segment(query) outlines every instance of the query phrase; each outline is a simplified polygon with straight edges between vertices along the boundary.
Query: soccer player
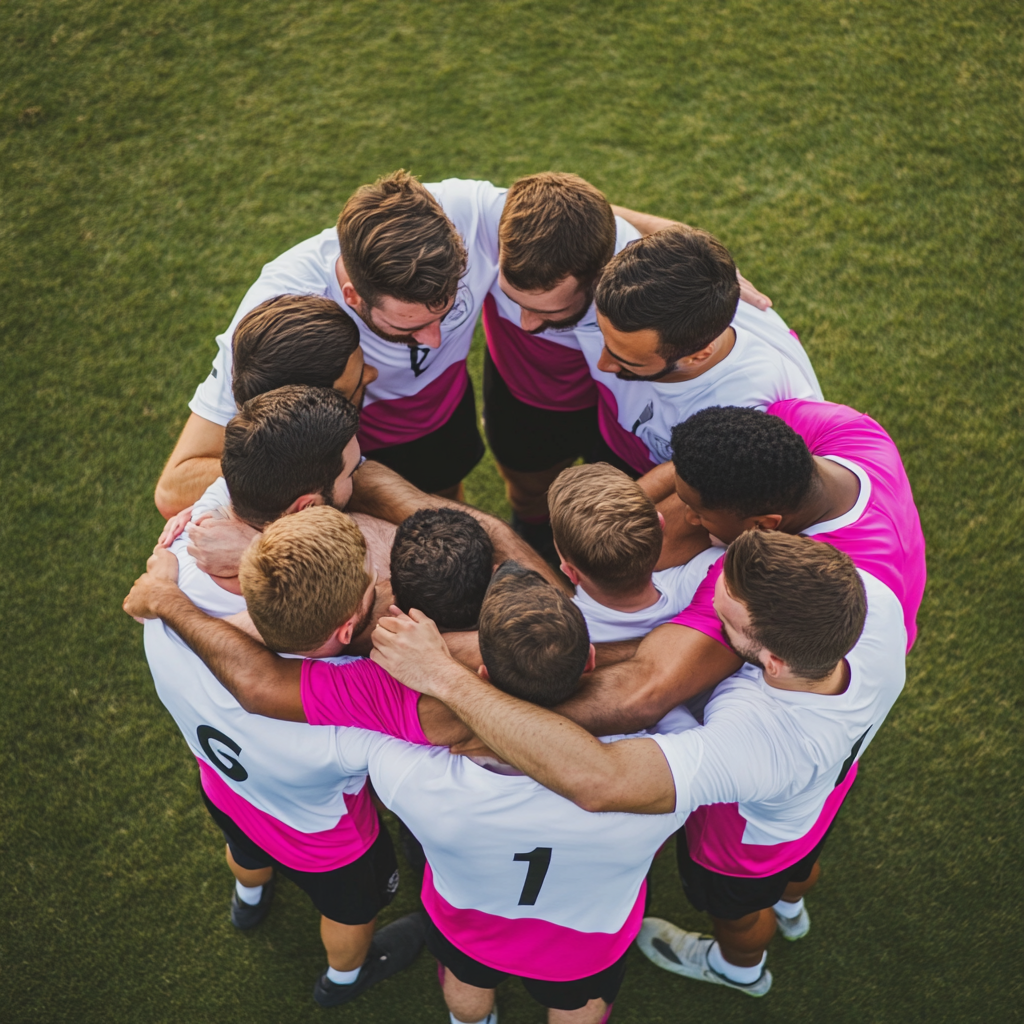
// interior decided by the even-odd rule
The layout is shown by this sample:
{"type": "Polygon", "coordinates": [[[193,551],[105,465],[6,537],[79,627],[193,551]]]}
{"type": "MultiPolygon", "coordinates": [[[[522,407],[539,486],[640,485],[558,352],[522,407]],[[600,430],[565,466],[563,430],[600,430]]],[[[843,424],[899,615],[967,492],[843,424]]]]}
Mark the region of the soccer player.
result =
{"type": "MultiPolygon", "coordinates": [[[[829,543],[850,555],[856,565],[882,581],[899,599],[909,646],[917,635],[916,618],[926,580],[925,543],[911,489],[897,447],[879,423],[849,407],[825,402],[794,400],[773,404],[766,412],[735,407],[705,409],[673,430],[674,484],[687,515],[710,532],[719,543],[727,544],[748,528],[803,535],[829,543]]],[[[677,704],[705,692],[738,668],[741,661],[728,645],[712,606],[715,578],[721,569],[714,566],[689,605],[678,617],[652,631],[639,645],[633,657],[594,672],[576,697],[559,710],[594,732],[608,733],[649,727],[677,704]]]]}
{"type": "Polygon", "coordinates": [[[580,334],[581,345],[598,391],[598,420],[604,444],[602,458],[637,477],[671,459],[671,428],[697,411],[712,405],[742,405],[762,410],[775,401],[791,398],[822,399],[821,390],[807,354],[776,312],[739,302],[740,292],[735,265],[727,249],[708,233],[672,226],[629,245],[609,262],[596,290],[597,321],[602,335],[580,334]]]}
{"type": "Polygon", "coordinates": [[[780,914],[792,924],[792,938],[806,931],[801,901],[816,879],[818,855],[865,752],[904,685],[906,632],[899,602],[894,592],[830,545],[780,533],[750,530],[732,542],[715,592],[715,607],[731,646],[757,670],[737,674],[717,689],[705,712],[704,725],[605,745],[563,717],[488,686],[452,659],[432,623],[417,613],[382,619],[374,635],[373,660],[406,684],[444,700],[497,756],[589,811],[673,814],[687,821],[677,845],[680,871],[690,903],[711,915],[714,937],[684,931],[656,918],[646,919],[639,946],[656,962],[675,973],[761,996],[772,986],[765,953],[780,914]]]}
{"type": "Polygon", "coordinates": [[[710,566],[722,556],[720,550],[710,547],[705,533],[694,535],[695,551],[686,563],[653,573],[662,551],[663,521],[653,503],[636,482],[620,470],[603,463],[566,468],[550,486],[548,501],[556,549],[561,559],[561,569],[577,589],[573,599],[585,617],[591,642],[613,642],[642,637],[686,608],[710,566]]]}
{"type": "MultiPolygon", "coordinates": [[[[500,246],[497,278],[483,304],[483,323],[487,341],[483,375],[485,430],[503,478],[517,531],[541,551],[550,552],[551,538],[544,497],[550,482],[579,456],[589,458],[599,437],[597,426],[597,391],[579,341],[581,332],[600,338],[593,301],[596,282],[612,255],[641,236],[678,223],[611,205],[599,190],[575,174],[544,172],[517,179],[508,190],[496,233],[500,246]]],[[[742,298],[763,309],[772,303],[738,274],[742,298]]]]}
{"type": "Polygon", "coordinates": [[[241,302],[227,330],[217,338],[218,350],[210,375],[198,388],[190,406],[191,414],[157,486],[156,503],[167,518],[194,502],[216,476],[220,430],[237,411],[232,386],[232,337],[242,317],[264,301],[281,295],[317,295],[331,300],[354,320],[367,361],[379,372],[377,378],[366,383],[360,435],[360,446],[426,490],[456,495],[461,480],[484,454],[465,362],[481,304],[496,275],[497,241],[483,237],[501,214],[487,215],[490,207],[502,203],[505,193],[487,182],[452,179],[424,186],[402,170],[357,189],[343,209],[336,228],[328,228],[269,262],[241,302]]]}
{"type": "MultiPolygon", "coordinates": [[[[391,902],[398,885],[398,870],[390,837],[379,821],[364,771],[352,771],[344,751],[344,729],[312,728],[299,713],[282,722],[248,714],[225,691],[189,647],[158,620],[145,622],[146,653],[159,697],[176,722],[199,765],[203,801],[226,839],[226,860],[236,880],[230,907],[232,924],[243,930],[259,925],[270,910],[275,874],[283,874],[308,894],[319,912],[328,968],[316,982],[313,997],[323,1006],[344,1004],[413,961],[423,943],[423,920],[414,913],[374,933],[375,917],[391,902]]],[[[426,705],[366,660],[338,656],[370,613],[374,589],[361,533],[350,517],[322,504],[274,521],[247,551],[240,572],[241,589],[251,617],[267,643],[279,651],[300,652],[326,660],[302,662],[305,700],[311,704],[329,703],[340,723],[385,731],[416,743],[449,742],[466,734],[437,706],[426,705]],[[295,588],[296,562],[314,560],[320,573],[301,570],[302,586],[295,588]]],[[[186,595],[201,602],[205,595],[191,585],[200,578],[180,538],[173,553],[159,548],[150,563],[151,573],[177,578],[186,595]]]]}
{"type": "MultiPolygon", "coordinates": [[[[492,758],[478,762],[439,751],[439,756],[419,757],[410,743],[381,743],[371,734],[342,729],[339,744],[351,772],[370,769],[376,792],[410,827],[423,844],[427,859],[421,898],[429,916],[428,945],[443,967],[443,988],[454,1021],[495,1023],[494,990],[509,975],[522,978],[529,993],[548,1009],[551,1024],[597,1024],[605,1018],[622,982],[628,948],[640,929],[645,901],[645,876],[655,852],[683,820],[672,812],[640,818],[625,814],[591,815],[492,758]]],[[[506,563],[494,576],[480,614],[481,679],[538,706],[556,703],[574,690],[594,656],[582,617],[563,591],[514,563],[506,563]]],[[[232,688],[244,691],[268,714],[305,713],[309,721],[330,721],[328,702],[314,712],[296,681],[310,670],[263,651],[228,627],[202,616],[172,585],[143,576],[127,600],[126,609],[137,614],[163,616],[232,688]]]]}

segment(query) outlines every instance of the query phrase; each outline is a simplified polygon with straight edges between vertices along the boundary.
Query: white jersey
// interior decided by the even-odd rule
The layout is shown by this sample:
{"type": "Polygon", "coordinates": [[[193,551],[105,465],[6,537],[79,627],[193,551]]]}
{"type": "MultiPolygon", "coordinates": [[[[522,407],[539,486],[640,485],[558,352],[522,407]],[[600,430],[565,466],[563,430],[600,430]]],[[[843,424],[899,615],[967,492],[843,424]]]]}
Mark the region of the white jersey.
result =
{"type": "Polygon", "coordinates": [[[584,616],[591,642],[595,643],[620,641],[644,636],[658,626],[669,621],[688,605],[708,570],[722,555],[722,549],[712,547],[693,557],[688,563],[652,573],[652,581],[659,594],[658,600],[647,608],[633,612],[622,612],[599,603],[578,585],[573,600],[584,616]]]}
{"type": "Polygon", "coordinates": [[[580,335],[583,351],[599,391],[599,421],[602,434],[609,446],[638,472],[644,472],[671,459],[671,435],[673,427],[700,410],[714,406],[741,406],[763,410],[776,401],[796,398],[822,400],[822,391],[806,352],[775,310],[762,311],[740,300],[732,325],[736,336],[734,346],[725,358],[702,374],[690,380],[672,383],[624,380],[596,368],[604,346],[601,334],[580,335]]]}
{"type": "Polygon", "coordinates": [[[706,868],[732,876],[764,877],[782,870],[808,855],[825,835],[856,776],[858,763],[904,686],[906,629],[900,601],[888,587],[861,569],[869,607],[863,633],[846,658],[851,676],[845,693],[831,696],[769,687],[760,671],[738,673],[719,685],[705,708],[703,726],[680,731],[686,712],[678,709],[669,716],[673,735],[655,735],[671,767],[677,794],[677,812],[691,813],[686,826],[691,857],[706,868]]]}
{"type": "Polygon", "coordinates": [[[638,931],[643,916],[645,875],[658,848],[681,824],[685,814],[639,815],[620,813],[591,814],[525,776],[499,774],[444,749],[420,747],[372,733],[360,732],[364,759],[354,759],[355,739],[346,742],[351,771],[368,767],[378,797],[405,822],[423,845],[427,860],[422,896],[425,908],[444,935],[466,954],[495,969],[542,980],[568,981],[606,969],[623,954],[638,931]]]}
{"type": "Polygon", "coordinates": [[[366,361],[378,369],[379,377],[366,388],[361,442],[366,449],[411,440],[442,425],[455,407],[467,380],[464,367],[481,306],[497,274],[497,246],[496,227],[505,192],[486,181],[450,179],[424,186],[434,195],[463,238],[468,254],[468,270],[460,283],[454,305],[441,323],[442,342],[437,349],[385,341],[370,330],[343,301],[335,267],[341,251],[336,229],[331,227],[293,247],[263,267],[259,278],[246,293],[227,330],[217,337],[218,350],[210,376],[198,387],[190,405],[191,412],[225,426],[237,410],[232,391],[232,340],[239,321],[262,301],[286,294],[323,296],[335,301],[355,322],[366,361]],[[373,410],[375,403],[392,403],[403,400],[405,404],[373,410]],[[448,410],[436,423],[440,409],[448,410]],[[451,391],[460,388],[453,402],[451,391]],[[491,213],[497,205],[497,218],[491,213]]]}

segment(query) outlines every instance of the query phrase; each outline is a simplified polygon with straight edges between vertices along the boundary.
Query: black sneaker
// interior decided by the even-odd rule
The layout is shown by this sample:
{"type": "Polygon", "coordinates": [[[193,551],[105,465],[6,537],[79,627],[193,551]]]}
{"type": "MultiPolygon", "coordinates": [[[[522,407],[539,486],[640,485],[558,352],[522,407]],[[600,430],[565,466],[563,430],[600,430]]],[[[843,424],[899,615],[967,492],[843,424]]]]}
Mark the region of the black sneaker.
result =
{"type": "Polygon", "coordinates": [[[561,561],[554,544],[552,527],[549,521],[538,523],[529,523],[522,521],[514,511],[510,520],[510,524],[514,532],[534,548],[541,557],[555,568],[559,566],[561,561]]]}
{"type": "Polygon", "coordinates": [[[318,979],[314,987],[313,996],[319,1005],[326,1008],[344,1004],[356,998],[372,986],[408,967],[416,958],[424,944],[427,930],[427,916],[422,910],[400,918],[377,931],[371,943],[367,957],[355,981],[350,984],[336,984],[328,978],[326,972],[318,979]]]}
{"type": "Polygon", "coordinates": [[[244,930],[251,929],[263,921],[269,912],[274,890],[274,880],[273,875],[268,883],[264,883],[259,903],[255,905],[249,905],[239,899],[237,891],[233,886],[230,906],[230,916],[231,922],[237,929],[244,930]]]}

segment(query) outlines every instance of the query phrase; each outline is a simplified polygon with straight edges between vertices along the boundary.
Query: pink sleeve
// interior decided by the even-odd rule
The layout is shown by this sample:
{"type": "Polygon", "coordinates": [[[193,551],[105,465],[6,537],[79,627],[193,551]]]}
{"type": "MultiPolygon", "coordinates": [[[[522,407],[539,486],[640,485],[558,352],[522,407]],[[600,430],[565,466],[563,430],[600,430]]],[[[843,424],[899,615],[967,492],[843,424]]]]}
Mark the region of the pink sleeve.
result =
{"type": "Polygon", "coordinates": [[[309,724],[357,727],[379,732],[417,744],[429,745],[420,723],[418,712],[419,694],[401,684],[367,657],[340,665],[307,659],[302,662],[301,696],[304,713],[309,724]]]}
{"type": "Polygon", "coordinates": [[[720,621],[713,607],[714,592],[717,581],[723,570],[724,555],[710,566],[704,579],[698,587],[690,603],[670,622],[692,628],[712,638],[724,646],[728,646],[720,621]]]}

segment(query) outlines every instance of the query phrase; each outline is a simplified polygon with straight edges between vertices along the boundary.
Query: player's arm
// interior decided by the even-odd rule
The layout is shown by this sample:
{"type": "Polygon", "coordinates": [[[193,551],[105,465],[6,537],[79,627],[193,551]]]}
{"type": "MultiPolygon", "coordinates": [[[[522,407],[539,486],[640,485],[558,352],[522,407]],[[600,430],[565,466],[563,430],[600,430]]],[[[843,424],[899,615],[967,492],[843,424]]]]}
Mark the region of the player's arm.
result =
{"type": "Polygon", "coordinates": [[[224,427],[191,413],[162,472],[155,491],[155,504],[165,519],[169,519],[196,501],[221,474],[220,460],[223,451],[224,427]]]}
{"type": "Polygon", "coordinates": [[[528,568],[536,571],[550,582],[563,589],[568,589],[567,581],[541,558],[532,547],[515,534],[509,525],[496,517],[468,505],[423,492],[389,468],[369,459],[353,474],[353,493],[345,511],[365,513],[397,524],[418,510],[426,508],[454,508],[468,513],[478,520],[491,538],[497,562],[513,559],[528,568]]]}
{"type": "Polygon", "coordinates": [[[672,774],[659,746],[652,740],[629,740],[607,745],[556,713],[506,695],[453,659],[431,620],[414,610],[412,618],[395,609],[396,617],[382,619],[375,630],[373,660],[409,687],[444,701],[494,753],[549,788],[590,811],[628,811],[640,813],[666,813],[675,810],[676,796],[672,774]]]}
{"type": "Polygon", "coordinates": [[[599,668],[585,675],[580,690],[556,710],[596,735],[629,733],[652,726],[674,707],[712,687],[737,670],[743,662],[731,650],[712,638],[690,627],[667,623],[653,630],[641,642],[634,657],[621,663],[599,668]]]}

